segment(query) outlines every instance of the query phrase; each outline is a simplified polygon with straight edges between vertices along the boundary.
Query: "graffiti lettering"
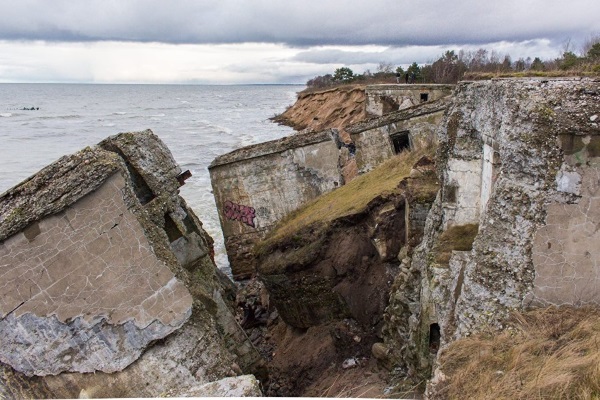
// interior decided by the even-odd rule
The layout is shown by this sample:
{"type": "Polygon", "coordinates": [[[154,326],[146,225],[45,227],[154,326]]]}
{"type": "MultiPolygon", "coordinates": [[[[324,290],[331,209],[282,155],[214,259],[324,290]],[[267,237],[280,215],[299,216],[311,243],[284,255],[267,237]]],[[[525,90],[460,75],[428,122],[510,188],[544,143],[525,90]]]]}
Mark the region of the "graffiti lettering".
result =
{"type": "Polygon", "coordinates": [[[254,221],[255,215],[255,208],[241,205],[234,203],[228,200],[224,204],[224,216],[230,220],[237,220],[242,222],[251,227],[255,227],[254,221]]]}

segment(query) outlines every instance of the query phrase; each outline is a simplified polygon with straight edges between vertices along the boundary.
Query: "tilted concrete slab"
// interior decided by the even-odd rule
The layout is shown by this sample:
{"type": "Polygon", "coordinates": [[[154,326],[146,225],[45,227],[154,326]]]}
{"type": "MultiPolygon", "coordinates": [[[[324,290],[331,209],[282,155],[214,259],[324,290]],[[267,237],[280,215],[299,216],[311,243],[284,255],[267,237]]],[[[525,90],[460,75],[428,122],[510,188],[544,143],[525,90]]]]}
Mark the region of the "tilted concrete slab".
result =
{"type": "MultiPolygon", "coordinates": [[[[128,158],[97,147],[62,158],[18,186],[4,193],[0,199],[0,332],[3,346],[0,350],[0,360],[27,375],[49,375],[64,371],[93,372],[97,371],[112,372],[121,370],[137,359],[150,342],[163,338],[181,326],[191,315],[192,297],[183,283],[177,279],[165,261],[158,257],[149,238],[152,232],[144,228],[137,216],[143,211],[134,186],[141,176],[132,177],[128,158]]],[[[176,182],[178,168],[172,159],[162,163],[166,175],[176,182]]],[[[146,150],[164,150],[155,136],[147,134],[145,140],[155,141],[156,145],[146,150]]]]}

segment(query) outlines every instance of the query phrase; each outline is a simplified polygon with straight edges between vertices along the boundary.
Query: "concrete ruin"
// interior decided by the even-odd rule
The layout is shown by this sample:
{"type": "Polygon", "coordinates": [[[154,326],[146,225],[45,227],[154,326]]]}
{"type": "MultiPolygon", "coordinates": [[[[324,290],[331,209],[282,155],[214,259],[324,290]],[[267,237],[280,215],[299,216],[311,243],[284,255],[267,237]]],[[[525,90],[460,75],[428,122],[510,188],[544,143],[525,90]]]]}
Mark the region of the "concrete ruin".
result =
{"type": "Polygon", "coordinates": [[[350,135],[352,142],[356,147],[356,167],[359,174],[370,171],[391,157],[405,150],[414,150],[435,145],[435,134],[441,123],[445,112],[451,101],[449,97],[445,97],[439,100],[389,113],[382,117],[376,117],[349,126],[345,129],[350,135]]]}
{"type": "Polygon", "coordinates": [[[399,275],[395,284],[398,289],[390,298],[386,343],[400,365],[405,365],[414,376],[428,376],[438,347],[487,327],[499,327],[512,310],[538,306],[600,304],[600,254],[595,247],[600,214],[595,206],[598,197],[600,169],[598,147],[600,135],[600,83],[591,79],[564,78],[560,79],[511,79],[459,84],[439,134],[438,166],[442,189],[428,216],[424,238],[406,267],[407,275],[399,275]],[[460,239],[443,234],[471,226],[475,229],[470,251],[452,251],[448,262],[436,257],[442,243],[447,246],[460,239]],[[431,339],[439,334],[435,350],[431,339]]]}
{"type": "Polygon", "coordinates": [[[343,179],[338,164],[340,142],[336,132],[332,130],[301,134],[240,149],[219,157],[212,162],[209,168],[215,198],[225,239],[225,243],[234,278],[248,278],[255,272],[256,262],[251,252],[253,245],[263,238],[281,218],[307,202],[343,184],[343,179]]]}
{"type": "Polygon", "coordinates": [[[234,278],[241,279],[250,277],[256,270],[256,260],[251,251],[254,245],[261,239],[286,215],[315,198],[344,184],[358,174],[367,172],[389,158],[406,149],[416,149],[431,145],[449,101],[442,99],[452,91],[453,85],[376,85],[367,87],[367,93],[371,93],[370,107],[381,107],[388,95],[398,99],[405,99],[399,103],[402,110],[347,126],[344,130],[351,135],[351,142],[343,143],[336,130],[304,133],[236,150],[215,159],[209,168],[215,198],[225,239],[225,244],[234,278]],[[413,106],[414,93],[429,93],[428,100],[413,106]]]}
{"type": "Polygon", "coordinates": [[[379,84],[377,85],[368,85],[365,90],[366,96],[365,106],[367,115],[378,117],[397,111],[440,99],[451,95],[456,85],[434,84],[379,84]]]}
{"type": "Polygon", "coordinates": [[[76,397],[86,394],[95,397],[155,397],[163,393],[175,394],[237,373],[231,368],[257,372],[260,358],[237,323],[225,299],[229,290],[212,259],[212,241],[193,212],[177,193],[185,178],[166,147],[151,131],[118,135],[59,160],[0,196],[0,337],[0,397],[76,397]]]}

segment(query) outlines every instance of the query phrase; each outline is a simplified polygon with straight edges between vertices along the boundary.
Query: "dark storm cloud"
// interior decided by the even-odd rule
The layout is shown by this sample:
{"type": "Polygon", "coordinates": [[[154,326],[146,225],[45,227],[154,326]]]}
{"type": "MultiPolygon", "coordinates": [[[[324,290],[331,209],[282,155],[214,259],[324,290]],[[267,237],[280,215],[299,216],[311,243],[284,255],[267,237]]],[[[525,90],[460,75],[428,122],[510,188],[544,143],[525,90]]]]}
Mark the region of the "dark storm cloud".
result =
{"type": "Polygon", "coordinates": [[[423,0],[417,1],[393,0],[373,0],[354,2],[335,0],[290,0],[286,1],[262,0],[190,0],[168,1],[136,0],[32,0],[0,1],[0,39],[10,40],[81,41],[119,41],[181,43],[231,43],[254,42],[283,43],[290,46],[379,44],[399,46],[410,45],[437,45],[469,43],[473,44],[500,41],[520,41],[537,38],[545,38],[560,41],[570,38],[579,40],[590,34],[600,31],[600,1],[576,0],[568,2],[554,0],[452,1],[423,0]]]}

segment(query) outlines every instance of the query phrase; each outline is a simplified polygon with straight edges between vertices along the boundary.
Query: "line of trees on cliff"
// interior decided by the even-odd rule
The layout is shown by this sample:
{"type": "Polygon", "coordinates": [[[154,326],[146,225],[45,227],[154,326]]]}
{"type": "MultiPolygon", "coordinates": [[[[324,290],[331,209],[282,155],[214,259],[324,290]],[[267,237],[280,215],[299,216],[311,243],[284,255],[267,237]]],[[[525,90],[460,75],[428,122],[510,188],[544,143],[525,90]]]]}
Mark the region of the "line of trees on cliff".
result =
{"type": "Polygon", "coordinates": [[[405,82],[407,77],[411,77],[411,81],[427,83],[455,83],[463,79],[484,79],[496,76],[534,76],[583,75],[600,75],[600,35],[588,39],[581,52],[578,56],[571,47],[569,41],[565,44],[563,53],[560,57],[550,60],[542,60],[538,57],[533,58],[529,57],[513,61],[510,55],[501,55],[495,51],[489,51],[483,48],[475,51],[465,51],[461,50],[457,53],[453,50],[448,50],[437,60],[429,64],[419,65],[414,61],[406,70],[402,66],[395,67],[389,63],[380,63],[375,73],[368,70],[361,74],[356,74],[348,67],[342,67],[335,70],[333,74],[328,74],[310,79],[307,83],[308,88],[323,88],[350,83],[405,82]]]}

